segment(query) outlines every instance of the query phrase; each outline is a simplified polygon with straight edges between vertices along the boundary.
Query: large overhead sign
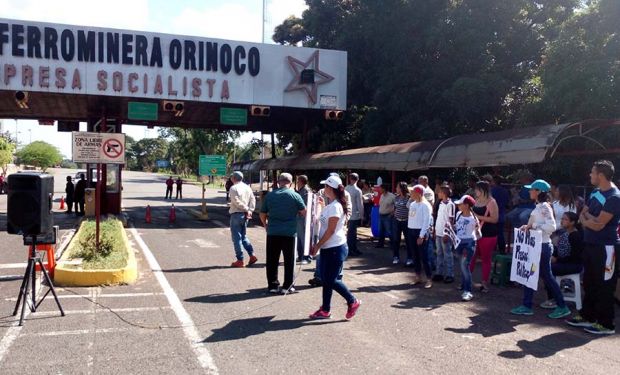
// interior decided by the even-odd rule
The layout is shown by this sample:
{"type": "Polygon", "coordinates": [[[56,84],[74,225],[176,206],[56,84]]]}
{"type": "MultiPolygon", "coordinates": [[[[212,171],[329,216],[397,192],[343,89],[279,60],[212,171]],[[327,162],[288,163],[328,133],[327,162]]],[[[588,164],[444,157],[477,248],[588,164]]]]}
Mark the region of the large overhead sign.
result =
{"type": "Polygon", "coordinates": [[[346,52],[282,46],[111,29],[0,19],[0,90],[13,90],[73,94],[99,95],[172,100],[186,100],[219,103],[246,104],[307,108],[325,108],[323,98],[330,98],[331,108],[346,109],[346,95],[347,59],[346,52]]]}
{"type": "Polygon", "coordinates": [[[125,135],[121,133],[104,133],[82,132],[72,132],[72,161],[78,163],[94,163],[117,164],[125,164],[125,135]]]}

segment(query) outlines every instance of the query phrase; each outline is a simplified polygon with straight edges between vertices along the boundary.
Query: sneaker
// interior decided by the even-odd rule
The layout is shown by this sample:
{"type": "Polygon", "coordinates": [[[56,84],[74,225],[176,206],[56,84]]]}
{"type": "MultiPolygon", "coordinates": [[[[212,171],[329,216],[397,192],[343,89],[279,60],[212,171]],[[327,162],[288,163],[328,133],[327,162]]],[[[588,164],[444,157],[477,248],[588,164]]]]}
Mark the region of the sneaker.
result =
{"type": "Polygon", "coordinates": [[[393,257],[392,264],[395,265],[399,264],[400,260],[398,257],[393,257]]]}
{"type": "Polygon", "coordinates": [[[449,284],[454,282],[454,277],[449,276],[444,278],[444,283],[449,284]]]}
{"type": "Polygon", "coordinates": [[[346,314],[345,317],[348,320],[352,319],[356,314],[357,311],[361,304],[361,302],[359,299],[355,299],[357,300],[353,303],[348,305],[348,309],[346,314]]]}
{"type": "Polygon", "coordinates": [[[429,289],[432,288],[433,284],[432,280],[427,280],[424,286],[425,289],[429,289]]]}
{"type": "Polygon", "coordinates": [[[570,315],[571,313],[570,309],[568,307],[564,306],[565,307],[556,307],[553,312],[552,312],[546,316],[549,318],[554,319],[559,319],[570,315]]]}
{"type": "Polygon", "coordinates": [[[420,283],[421,283],[421,281],[420,277],[416,274],[414,274],[413,277],[412,285],[416,285],[420,283]]]}
{"type": "Polygon", "coordinates": [[[540,307],[544,309],[553,309],[557,308],[557,304],[556,304],[555,300],[551,299],[540,304],[540,307]]]}
{"type": "Polygon", "coordinates": [[[331,317],[331,313],[329,312],[323,311],[321,307],[320,309],[315,312],[308,317],[311,319],[328,319],[331,317]]]}
{"type": "Polygon", "coordinates": [[[321,280],[317,278],[312,278],[314,279],[310,279],[308,282],[311,287],[320,287],[322,286],[322,282],[321,280]]]}
{"type": "Polygon", "coordinates": [[[521,306],[511,309],[510,313],[516,315],[522,315],[529,316],[533,315],[533,311],[532,309],[522,305],[521,306]]]}
{"type": "Polygon", "coordinates": [[[480,290],[483,293],[489,293],[489,288],[487,286],[483,285],[481,285],[480,290]]]}
{"type": "Polygon", "coordinates": [[[588,321],[583,318],[580,314],[576,314],[570,319],[565,320],[566,323],[571,326],[576,327],[591,327],[594,323],[588,321]]]}
{"type": "Polygon", "coordinates": [[[306,265],[310,264],[310,261],[306,259],[304,259],[300,261],[301,265],[306,265]]]}
{"type": "Polygon", "coordinates": [[[236,268],[242,268],[244,267],[244,263],[243,260],[237,260],[231,264],[231,267],[236,268]]]}
{"type": "Polygon", "coordinates": [[[472,297],[473,299],[473,294],[469,292],[464,292],[461,297],[463,301],[471,301],[472,297]]]}
{"type": "Polygon", "coordinates": [[[278,287],[275,287],[271,288],[267,291],[271,294],[279,294],[280,292],[280,288],[278,287]]]}
{"type": "Polygon", "coordinates": [[[611,329],[601,325],[602,324],[595,323],[588,327],[584,328],[584,332],[585,331],[592,334],[599,335],[611,335],[615,334],[615,329],[611,329]]]}
{"type": "Polygon", "coordinates": [[[407,259],[405,264],[408,268],[409,267],[413,266],[413,262],[414,263],[412,259],[407,259]]]}
{"type": "Polygon", "coordinates": [[[296,263],[301,263],[303,259],[301,257],[297,257],[299,258],[296,258],[296,263]]]}
{"type": "Polygon", "coordinates": [[[282,288],[279,290],[279,294],[284,295],[293,294],[297,293],[296,289],[295,288],[291,286],[290,288],[282,288]]]}
{"type": "Polygon", "coordinates": [[[251,255],[248,263],[248,266],[250,266],[254,264],[258,261],[257,257],[252,255],[252,257],[251,255]]]}
{"type": "Polygon", "coordinates": [[[439,274],[432,276],[432,281],[439,282],[443,281],[444,280],[444,276],[442,275],[437,275],[439,274]]]}

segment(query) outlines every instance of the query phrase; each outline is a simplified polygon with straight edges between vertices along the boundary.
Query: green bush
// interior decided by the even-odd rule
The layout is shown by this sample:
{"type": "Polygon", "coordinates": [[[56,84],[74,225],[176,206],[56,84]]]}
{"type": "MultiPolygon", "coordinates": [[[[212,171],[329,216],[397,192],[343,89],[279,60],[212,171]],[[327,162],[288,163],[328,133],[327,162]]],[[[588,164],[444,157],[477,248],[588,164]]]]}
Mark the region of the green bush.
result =
{"type": "Polygon", "coordinates": [[[108,219],[100,222],[100,245],[98,251],[96,247],[96,224],[94,220],[85,221],[80,228],[78,235],[76,246],[70,255],[70,258],[83,258],[83,269],[112,269],[125,267],[127,263],[127,251],[124,247],[124,243],[122,233],[122,227],[117,219],[108,219]]]}

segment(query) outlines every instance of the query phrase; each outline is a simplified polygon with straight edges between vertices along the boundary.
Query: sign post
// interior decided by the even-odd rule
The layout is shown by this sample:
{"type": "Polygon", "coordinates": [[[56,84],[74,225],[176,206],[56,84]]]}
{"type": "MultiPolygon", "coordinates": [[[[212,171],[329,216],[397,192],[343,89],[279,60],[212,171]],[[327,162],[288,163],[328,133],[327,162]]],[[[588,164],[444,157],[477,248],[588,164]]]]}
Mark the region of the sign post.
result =
{"type": "Polygon", "coordinates": [[[540,262],[542,246],[542,232],[533,230],[527,231],[522,231],[516,228],[514,230],[514,240],[510,280],[516,282],[537,291],[540,272],[540,262]]]}
{"type": "Polygon", "coordinates": [[[199,175],[202,181],[202,203],[201,207],[202,217],[204,219],[208,218],[205,195],[206,189],[204,179],[209,176],[226,176],[226,157],[222,155],[199,155],[199,175]]]}

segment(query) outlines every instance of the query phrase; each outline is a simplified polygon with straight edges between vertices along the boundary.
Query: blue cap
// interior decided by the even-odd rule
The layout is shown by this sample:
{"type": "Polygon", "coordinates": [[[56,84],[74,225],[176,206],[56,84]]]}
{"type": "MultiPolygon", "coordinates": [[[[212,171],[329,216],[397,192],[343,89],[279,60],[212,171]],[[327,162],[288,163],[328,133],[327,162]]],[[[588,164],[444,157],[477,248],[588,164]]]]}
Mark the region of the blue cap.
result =
{"type": "Polygon", "coordinates": [[[538,179],[540,180],[536,180],[530,185],[525,185],[524,187],[529,190],[533,189],[538,190],[542,192],[549,192],[551,187],[550,184],[545,181],[546,180],[538,179]]]}

